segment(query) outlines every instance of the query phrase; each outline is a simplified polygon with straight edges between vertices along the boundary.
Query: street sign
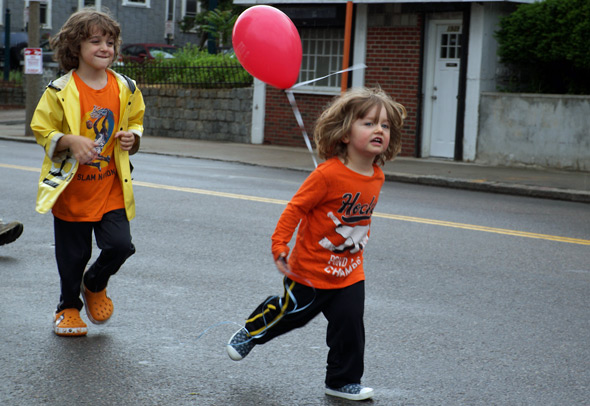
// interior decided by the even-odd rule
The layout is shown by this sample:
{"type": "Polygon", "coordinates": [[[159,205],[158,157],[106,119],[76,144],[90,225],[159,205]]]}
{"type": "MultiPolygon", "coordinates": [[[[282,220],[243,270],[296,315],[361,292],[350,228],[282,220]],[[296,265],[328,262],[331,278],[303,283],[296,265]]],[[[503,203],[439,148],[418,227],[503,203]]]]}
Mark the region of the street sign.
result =
{"type": "Polygon", "coordinates": [[[24,53],[25,70],[24,74],[42,74],[43,72],[42,59],[43,61],[42,54],[42,48],[25,48],[24,53]]]}

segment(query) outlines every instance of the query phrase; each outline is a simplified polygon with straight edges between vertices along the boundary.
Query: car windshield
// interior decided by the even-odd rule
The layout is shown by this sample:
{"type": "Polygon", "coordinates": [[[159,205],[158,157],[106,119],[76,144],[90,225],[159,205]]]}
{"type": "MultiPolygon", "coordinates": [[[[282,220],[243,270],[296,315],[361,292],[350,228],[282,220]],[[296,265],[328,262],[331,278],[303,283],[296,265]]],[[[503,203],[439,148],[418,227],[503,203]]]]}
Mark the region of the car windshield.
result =
{"type": "Polygon", "coordinates": [[[151,55],[155,57],[160,56],[167,59],[168,58],[172,58],[175,56],[173,55],[177,50],[177,48],[167,47],[149,47],[149,51],[151,55]]]}

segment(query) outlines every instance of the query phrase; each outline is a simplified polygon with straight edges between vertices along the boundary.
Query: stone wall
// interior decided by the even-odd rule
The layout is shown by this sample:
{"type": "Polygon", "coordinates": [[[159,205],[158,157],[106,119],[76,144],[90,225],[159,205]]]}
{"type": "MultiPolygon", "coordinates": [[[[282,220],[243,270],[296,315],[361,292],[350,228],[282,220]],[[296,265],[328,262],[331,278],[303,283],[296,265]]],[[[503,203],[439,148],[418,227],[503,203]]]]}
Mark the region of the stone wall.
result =
{"type": "MultiPolygon", "coordinates": [[[[3,80],[0,80],[0,106],[9,107],[25,107],[27,102],[26,98],[27,80],[32,75],[23,75],[23,83],[4,82],[3,80]]],[[[35,79],[39,79],[39,86],[37,94],[32,96],[34,97],[33,103],[35,106],[43,93],[48,83],[57,77],[58,71],[57,64],[52,63],[44,65],[42,76],[34,75],[35,79]]]]}
{"type": "Polygon", "coordinates": [[[1,82],[0,89],[0,106],[13,107],[20,107],[24,108],[26,102],[24,89],[22,85],[12,85],[8,83],[1,82]]]}
{"type": "Polygon", "coordinates": [[[146,106],[146,112],[144,120],[145,136],[153,136],[234,142],[239,143],[251,143],[252,104],[253,88],[219,89],[175,89],[145,88],[141,88],[146,106]]]}
{"type": "Polygon", "coordinates": [[[495,93],[481,93],[480,110],[476,163],[511,166],[528,165],[559,169],[590,171],[590,96],[495,93]]]}

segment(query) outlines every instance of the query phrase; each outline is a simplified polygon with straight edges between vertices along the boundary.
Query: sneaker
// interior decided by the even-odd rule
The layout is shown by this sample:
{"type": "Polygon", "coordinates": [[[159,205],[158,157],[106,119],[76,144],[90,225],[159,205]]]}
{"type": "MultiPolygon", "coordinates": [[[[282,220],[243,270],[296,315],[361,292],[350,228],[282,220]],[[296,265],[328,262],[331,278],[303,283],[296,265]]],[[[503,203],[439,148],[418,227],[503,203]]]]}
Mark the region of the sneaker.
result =
{"type": "Polygon", "coordinates": [[[78,310],[74,308],[68,308],[55,314],[54,321],[54,331],[57,336],[83,336],[87,334],[87,326],[80,317],[80,314],[78,310]]]}
{"type": "Polygon", "coordinates": [[[20,237],[22,233],[24,228],[22,223],[18,222],[13,222],[5,224],[0,221],[0,245],[4,245],[13,242],[20,237]]]}
{"type": "Polygon", "coordinates": [[[106,294],[106,288],[99,292],[90,292],[82,282],[81,291],[87,315],[90,321],[95,324],[102,324],[108,321],[113,314],[114,308],[112,301],[106,294]]]}
{"type": "Polygon", "coordinates": [[[252,338],[249,333],[245,328],[241,328],[231,337],[226,347],[228,355],[232,360],[237,361],[241,360],[246,357],[255,345],[252,338]]]}
{"type": "Polygon", "coordinates": [[[374,390],[372,388],[364,387],[359,384],[349,384],[337,389],[326,387],[325,393],[328,395],[342,398],[350,400],[363,400],[371,398],[374,394],[374,390]]]}

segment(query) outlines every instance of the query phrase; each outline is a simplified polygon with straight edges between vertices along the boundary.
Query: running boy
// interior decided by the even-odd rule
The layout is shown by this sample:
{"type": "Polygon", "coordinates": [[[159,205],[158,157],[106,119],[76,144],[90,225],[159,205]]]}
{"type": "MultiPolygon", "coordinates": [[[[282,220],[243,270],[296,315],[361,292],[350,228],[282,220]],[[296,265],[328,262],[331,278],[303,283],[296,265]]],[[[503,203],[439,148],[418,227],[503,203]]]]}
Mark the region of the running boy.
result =
{"type": "Polygon", "coordinates": [[[61,29],[50,41],[61,68],[69,73],[49,83],[32,118],[31,126],[37,141],[44,149],[46,154],[41,171],[36,208],[38,212],[45,213],[51,209],[54,217],[55,252],[61,285],[60,299],[54,319],[54,332],[61,336],[78,336],[87,334],[87,327],[79,313],[84,304],[89,321],[98,324],[106,322],[113,314],[113,303],[105,292],[109,279],[135,251],[130,232],[129,222],[135,215],[129,156],[137,151],[143,130],[144,101],[134,81],[109,69],[110,65],[117,57],[121,41],[119,24],[106,13],[87,8],[71,15],[61,29]],[[101,253],[95,262],[84,272],[91,257],[93,231],[101,253]]]}
{"type": "Polygon", "coordinates": [[[384,175],[379,166],[391,159],[401,150],[401,129],[406,113],[404,106],[395,102],[381,90],[361,88],[349,91],[338,98],[323,112],[317,121],[314,136],[319,156],[326,160],[309,175],[282,213],[272,237],[272,253],[278,270],[284,274],[284,293],[282,298],[272,297],[261,303],[248,318],[244,327],[233,334],[226,347],[231,359],[238,361],[246,357],[256,344],[263,344],[280,335],[303,326],[322,312],[328,321],[327,340],[329,351],[327,359],[326,394],[352,400],[361,400],[373,397],[373,389],[361,386],[364,364],[365,335],[363,322],[365,289],[364,285],[363,250],[368,240],[371,217],[384,181],[384,175]],[[288,244],[298,225],[296,241],[290,256],[288,244]]]}

